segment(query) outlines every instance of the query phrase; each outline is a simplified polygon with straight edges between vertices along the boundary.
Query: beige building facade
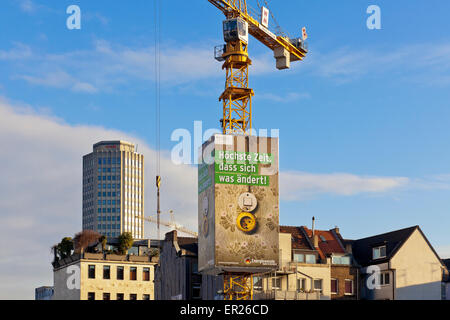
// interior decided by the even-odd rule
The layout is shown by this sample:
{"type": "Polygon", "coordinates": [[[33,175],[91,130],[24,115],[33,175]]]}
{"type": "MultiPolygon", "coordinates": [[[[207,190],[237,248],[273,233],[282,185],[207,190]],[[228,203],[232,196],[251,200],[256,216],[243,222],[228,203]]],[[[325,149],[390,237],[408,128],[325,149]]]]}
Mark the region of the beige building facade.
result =
{"type": "Polygon", "coordinates": [[[85,253],[83,256],[77,255],[62,260],[58,267],[54,269],[54,291],[53,300],[155,300],[154,285],[154,269],[157,262],[152,262],[151,258],[139,256],[126,256],[95,254],[85,253]]]}
{"type": "Polygon", "coordinates": [[[395,270],[395,300],[441,300],[441,287],[443,270],[444,266],[427,241],[419,229],[416,229],[398,252],[393,256],[390,262],[390,269],[395,270]]]}
{"type": "Polygon", "coordinates": [[[258,275],[254,276],[254,299],[271,300],[328,300],[331,298],[330,287],[330,281],[331,267],[329,263],[320,263],[316,260],[312,263],[301,263],[292,260],[292,234],[280,232],[279,238],[280,269],[270,274],[258,275]]]}
{"type": "Polygon", "coordinates": [[[361,266],[361,272],[364,276],[361,279],[362,298],[370,300],[440,300],[444,298],[443,282],[448,278],[448,271],[445,265],[423,233],[419,226],[415,226],[379,235],[353,241],[353,252],[361,266]]]}
{"type": "Polygon", "coordinates": [[[93,230],[109,237],[116,237],[125,232],[131,232],[135,239],[144,239],[144,156],[136,152],[134,144],[123,141],[103,141],[93,145],[93,152],[83,157],[83,220],[82,224],[83,230],[93,230]]]}

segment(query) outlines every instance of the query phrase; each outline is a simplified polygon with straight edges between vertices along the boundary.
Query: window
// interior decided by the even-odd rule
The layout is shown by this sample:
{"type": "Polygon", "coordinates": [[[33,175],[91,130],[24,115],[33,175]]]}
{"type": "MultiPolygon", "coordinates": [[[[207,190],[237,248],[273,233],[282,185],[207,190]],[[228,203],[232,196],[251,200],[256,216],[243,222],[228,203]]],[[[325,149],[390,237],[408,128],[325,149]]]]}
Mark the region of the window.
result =
{"type": "Polygon", "coordinates": [[[277,290],[281,290],[281,278],[272,278],[272,289],[277,290]]]}
{"type": "Polygon", "coordinates": [[[130,267],[130,280],[137,280],[137,268],[135,267],[130,267]]]}
{"type": "Polygon", "coordinates": [[[137,300],[137,294],[130,294],[130,300],[137,300]]]}
{"type": "Polygon", "coordinates": [[[110,279],[110,266],[104,266],[103,269],[103,279],[110,279]]]}
{"type": "Polygon", "coordinates": [[[118,266],[117,269],[117,280],[124,280],[124,267],[122,266],[118,266]]]}
{"type": "Polygon", "coordinates": [[[143,294],[143,298],[141,299],[146,300],[150,300],[150,295],[148,294],[143,294]]]}
{"type": "Polygon", "coordinates": [[[345,282],[345,295],[353,295],[353,280],[346,279],[345,282]]]}
{"type": "Polygon", "coordinates": [[[117,293],[116,298],[116,300],[124,300],[124,294],[122,293],[117,293]]]}
{"type": "Polygon", "coordinates": [[[103,293],[103,300],[110,300],[110,293],[103,293]]]}
{"type": "Polygon", "coordinates": [[[306,257],[306,263],[311,264],[315,264],[316,262],[316,256],[311,254],[307,254],[306,257]]]}
{"type": "Polygon", "coordinates": [[[350,265],[351,263],[351,261],[350,256],[333,256],[332,259],[332,264],[339,265],[350,265]]]}
{"type": "Polygon", "coordinates": [[[306,290],[306,279],[304,278],[300,278],[302,279],[297,279],[297,291],[300,292],[305,292],[306,290]]]}
{"type": "Polygon", "coordinates": [[[88,292],[88,300],[95,300],[95,292],[88,292]]]}
{"type": "Polygon", "coordinates": [[[88,268],[88,278],[91,279],[95,279],[95,265],[89,265],[88,268]]]}
{"type": "Polygon", "coordinates": [[[262,277],[258,277],[256,276],[254,277],[253,278],[253,288],[256,290],[262,290],[263,288],[263,281],[262,277]]]}
{"type": "Polygon", "coordinates": [[[338,280],[336,279],[331,279],[331,293],[334,294],[338,294],[338,280]]]}
{"type": "Polygon", "coordinates": [[[195,284],[193,285],[192,294],[192,299],[201,299],[201,284],[195,284]]]}
{"type": "Polygon", "coordinates": [[[386,256],[386,246],[379,246],[381,247],[377,247],[373,248],[373,257],[374,261],[376,259],[385,258],[386,256]]]}
{"type": "Polygon", "coordinates": [[[380,273],[380,285],[389,285],[390,283],[390,276],[389,272],[382,272],[384,273],[380,273]]]}
{"type": "Polygon", "coordinates": [[[314,287],[314,291],[317,291],[322,292],[322,281],[324,280],[320,279],[314,279],[313,283],[314,287]]]}
{"type": "Polygon", "coordinates": [[[150,281],[150,269],[148,268],[143,268],[143,281],[150,281]]]}
{"type": "Polygon", "coordinates": [[[304,254],[298,254],[294,253],[293,260],[296,262],[304,263],[305,262],[305,258],[304,254]]]}

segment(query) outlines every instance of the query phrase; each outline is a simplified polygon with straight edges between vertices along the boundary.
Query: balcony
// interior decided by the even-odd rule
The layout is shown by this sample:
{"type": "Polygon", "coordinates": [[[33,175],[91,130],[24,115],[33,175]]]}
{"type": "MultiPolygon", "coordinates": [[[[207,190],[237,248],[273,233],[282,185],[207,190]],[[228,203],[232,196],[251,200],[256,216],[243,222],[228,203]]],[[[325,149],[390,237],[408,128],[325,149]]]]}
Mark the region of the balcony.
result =
{"type": "Polygon", "coordinates": [[[320,292],[304,292],[290,291],[274,290],[269,291],[255,291],[253,296],[254,300],[320,300],[320,292]]]}

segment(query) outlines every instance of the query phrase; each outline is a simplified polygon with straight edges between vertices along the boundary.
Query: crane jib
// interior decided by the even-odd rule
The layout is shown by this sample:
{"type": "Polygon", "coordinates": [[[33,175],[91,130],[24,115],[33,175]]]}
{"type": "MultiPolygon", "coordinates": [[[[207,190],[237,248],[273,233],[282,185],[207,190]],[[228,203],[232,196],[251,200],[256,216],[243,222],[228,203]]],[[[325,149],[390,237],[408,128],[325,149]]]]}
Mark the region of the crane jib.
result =
{"type": "Polygon", "coordinates": [[[279,36],[277,36],[267,28],[265,27],[254,18],[248,14],[246,3],[244,0],[207,0],[224,13],[225,16],[229,17],[230,15],[241,18],[247,22],[249,26],[249,33],[255,38],[272,50],[278,47],[282,47],[288,51],[291,54],[297,58],[293,60],[301,60],[306,56],[307,50],[301,47],[299,48],[291,43],[290,39],[279,36]]]}

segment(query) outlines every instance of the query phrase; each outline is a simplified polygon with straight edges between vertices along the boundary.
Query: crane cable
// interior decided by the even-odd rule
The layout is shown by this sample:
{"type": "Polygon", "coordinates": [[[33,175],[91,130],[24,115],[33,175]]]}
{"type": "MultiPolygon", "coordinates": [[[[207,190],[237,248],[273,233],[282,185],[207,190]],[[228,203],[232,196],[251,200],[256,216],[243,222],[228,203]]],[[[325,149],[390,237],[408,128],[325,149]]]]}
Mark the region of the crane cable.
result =
{"type": "Polygon", "coordinates": [[[160,118],[160,106],[161,98],[160,100],[161,84],[161,52],[160,48],[161,34],[161,0],[155,0],[154,16],[155,30],[155,46],[154,44],[155,58],[154,60],[155,64],[154,78],[155,84],[155,128],[156,150],[156,176],[157,198],[157,224],[158,240],[160,240],[160,185],[161,181],[160,170],[161,155],[160,148],[160,133],[161,129],[160,126],[161,123],[160,118]]]}

